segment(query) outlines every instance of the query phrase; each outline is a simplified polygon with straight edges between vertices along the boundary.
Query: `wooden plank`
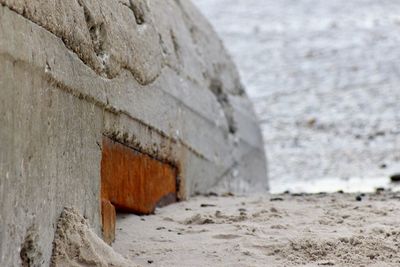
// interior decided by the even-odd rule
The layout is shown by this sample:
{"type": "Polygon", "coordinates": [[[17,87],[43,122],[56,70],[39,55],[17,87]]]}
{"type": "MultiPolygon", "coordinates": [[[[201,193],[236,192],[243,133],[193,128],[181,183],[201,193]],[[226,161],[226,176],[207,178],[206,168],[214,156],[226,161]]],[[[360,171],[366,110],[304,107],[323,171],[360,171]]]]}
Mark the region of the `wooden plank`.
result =
{"type": "Polygon", "coordinates": [[[149,214],[153,213],[157,205],[164,205],[177,201],[177,187],[177,169],[173,166],[167,163],[162,162],[122,144],[114,141],[107,137],[103,138],[101,169],[101,198],[108,200],[115,206],[117,210],[139,214],[149,214]]]}
{"type": "Polygon", "coordinates": [[[102,199],[101,204],[102,225],[102,229],[103,239],[106,243],[110,244],[114,241],[115,237],[116,214],[116,212],[115,208],[111,203],[109,200],[102,199]]]}

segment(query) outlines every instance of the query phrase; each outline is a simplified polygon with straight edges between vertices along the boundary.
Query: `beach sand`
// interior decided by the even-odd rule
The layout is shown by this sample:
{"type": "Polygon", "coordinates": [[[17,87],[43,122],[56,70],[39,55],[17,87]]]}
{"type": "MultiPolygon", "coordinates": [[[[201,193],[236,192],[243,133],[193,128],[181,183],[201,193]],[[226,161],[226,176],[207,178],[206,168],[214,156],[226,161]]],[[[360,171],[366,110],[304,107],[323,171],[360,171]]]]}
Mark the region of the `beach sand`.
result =
{"type": "Polygon", "coordinates": [[[400,193],[380,192],[364,195],[336,193],[332,194],[290,194],[255,196],[200,196],[157,210],[154,216],[140,216],[125,214],[118,214],[116,241],[113,245],[114,250],[134,262],[143,266],[359,266],[400,266],[400,255],[399,251],[400,241],[400,193]]]}

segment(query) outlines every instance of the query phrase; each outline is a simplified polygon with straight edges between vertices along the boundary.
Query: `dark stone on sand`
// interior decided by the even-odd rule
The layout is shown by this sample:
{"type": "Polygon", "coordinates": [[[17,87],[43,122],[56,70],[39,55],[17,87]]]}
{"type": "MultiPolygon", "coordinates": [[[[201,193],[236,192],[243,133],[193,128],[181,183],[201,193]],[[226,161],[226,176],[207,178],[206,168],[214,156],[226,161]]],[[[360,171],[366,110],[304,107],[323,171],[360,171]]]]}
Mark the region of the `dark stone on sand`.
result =
{"type": "Polygon", "coordinates": [[[390,176],[390,180],[393,182],[400,182],[400,173],[396,173],[398,174],[392,174],[394,175],[390,176]]]}
{"type": "Polygon", "coordinates": [[[217,205],[213,204],[201,204],[200,207],[214,207],[217,205]]]}
{"type": "Polygon", "coordinates": [[[291,196],[296,197],[301,197],[307,195],[304,193],[292,193],[291,196]]]}
{"type": "Polygon", "coordinates": [[[276,197],[274,198],[270,198],[270,201],[273,201],[271,202],[276,201],[283,201],[284,199],[280,197],[276,197]]]}
{"type": "Polygon", "coordinates": [[[377,187],[379,188],[376,188],[375,192],[378,194],[385,191],[385,188],[381,187],[377,187]]]}
{"type": "Polygon", "coordinates": [[[357,200],[355,201],[362,201],[362,196],[361,195],[357,195],[355,199],[357,200]]]}

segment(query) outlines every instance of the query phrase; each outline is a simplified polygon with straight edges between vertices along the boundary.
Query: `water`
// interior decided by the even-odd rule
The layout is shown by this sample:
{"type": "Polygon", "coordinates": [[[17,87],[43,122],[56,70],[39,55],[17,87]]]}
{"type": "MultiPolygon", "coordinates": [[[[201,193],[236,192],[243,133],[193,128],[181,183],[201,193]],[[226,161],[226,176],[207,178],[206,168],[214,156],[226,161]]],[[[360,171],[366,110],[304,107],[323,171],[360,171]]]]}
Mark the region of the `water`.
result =
{"type": "Polygon", "coordinates": [[[314,0],[193,0],[211,22],[237,63],[243,82],[253,102],[261,123],[269,165],[269,173],[272,192],[277,192],[289,189],[300,191],[326,191],[330,188],[354,191],[371,191],[373,187],[388,186],[388,176],[400,171],[400,47],[400,2],[389,0],[376,1],[372,0],[332,1],[314,0]]]}

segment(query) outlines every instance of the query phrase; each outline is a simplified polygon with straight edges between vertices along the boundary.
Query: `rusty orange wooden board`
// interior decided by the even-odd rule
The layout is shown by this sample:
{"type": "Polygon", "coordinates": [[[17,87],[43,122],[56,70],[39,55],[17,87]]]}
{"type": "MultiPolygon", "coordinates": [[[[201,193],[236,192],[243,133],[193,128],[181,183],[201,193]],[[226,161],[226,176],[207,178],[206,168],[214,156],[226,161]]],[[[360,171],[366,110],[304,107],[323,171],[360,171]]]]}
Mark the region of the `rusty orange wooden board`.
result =
{"type": "Polygon", "coordinates": [[[115,237],[116,214],[116,212],[115,208],[110,202],[110,201],[102,199],[101,204],[102,224],[102,228],[103,238],[106,243],[110,244],[114,241],[115,237]]]}
{"type": "Polygon", "coordinates": [[[152,214],[158,204],[168,204],[176,201],[177,189],[177,169],[173,166],[167,163],[160,161],[120,143],[114,141],[107,137],[103,138],[101,169],[101,198],[110,201],[118,210],[140,214],[152,214]]]}

